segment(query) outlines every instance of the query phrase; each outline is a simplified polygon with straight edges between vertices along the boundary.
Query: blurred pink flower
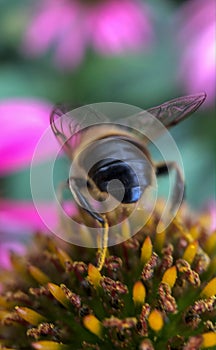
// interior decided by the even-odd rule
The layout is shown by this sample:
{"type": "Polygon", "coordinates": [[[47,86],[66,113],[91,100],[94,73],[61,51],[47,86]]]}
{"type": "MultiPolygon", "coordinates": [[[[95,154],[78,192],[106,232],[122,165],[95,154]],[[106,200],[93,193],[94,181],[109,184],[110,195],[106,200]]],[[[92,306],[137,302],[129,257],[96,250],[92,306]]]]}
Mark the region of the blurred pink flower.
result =
{"type": "MultiPolygon", "coordinates": [[[[49,116],[52,109],[52,105],[46,102],[28,99],[11,99],[9,100],[0,101],[0,119],[1,123],[0,134],[0,173],[1,175],[18,169],[25,166],[29,166],[34,152],[35,147],[43,133],[49,125],[49,116]]],[[[49,144],[47,144],[47,148],[43,150],[43,154],[41,154],[41,160],[46,159],[49,155],[53,153],[56,148],[56,139],[51,135],[49,144]]]]}
{"type": "Polygon", "coordinates": [[[36,10],[31,19],[25,35],[23,48],[25,53],[30,56],[37,56],[43,54],[52,48],[54,51],[54,59],[59,67],[70,68],[77,66],[83,58],[87,47],[92,46],[94,50],[103,55],[118,54],[127,51],[132,51],[144,48],[149,44],[152,36],[152,30],[147,9],[137,0],[107,0],[99,1],[62,0],[40,0],[36,10]]]}
{"type": "Polygon", "coordinates": [[[182,55],[182,59],[180,71],[180,79],[185,87],[187,93],[192,93],[200,91],[206,91],[207,95],[207,103],[212,104],[214,103],[216,95],[216,42],[215,38],[216,26],[216,4],[214,0],[190,0],[183,6],[180,12],[180,48],[182,55]]]}
{"type": "MultiPolygon", "coordinates": [[[[36,100],[18,99],[0,101],[0,120],[1,124],[0,133],[0,176],[4,176],[10,172],[15,171],[25,166],[30,166],[35,147],[40,138],[49,125],[49,117],[52,105],[46,102],[36,100]]],[[[24,232],[30,232],[46,228],[32,202],[17,202],[0,197],[0,266],[9,267],[8,250],[19,251],[23,249],[18,237],[16,241],[11,241],[10,237],[11,233],[15,233],[21,237],[24,232]]],[[[40,156],[41,162],[55,152],[57,148],[55,137],[51,134],[46,148],[40,156]]],[[[51,220],[54,220],[54,208],[48,204],[42,203],[43,210],[47,210],[51,220]]]]}

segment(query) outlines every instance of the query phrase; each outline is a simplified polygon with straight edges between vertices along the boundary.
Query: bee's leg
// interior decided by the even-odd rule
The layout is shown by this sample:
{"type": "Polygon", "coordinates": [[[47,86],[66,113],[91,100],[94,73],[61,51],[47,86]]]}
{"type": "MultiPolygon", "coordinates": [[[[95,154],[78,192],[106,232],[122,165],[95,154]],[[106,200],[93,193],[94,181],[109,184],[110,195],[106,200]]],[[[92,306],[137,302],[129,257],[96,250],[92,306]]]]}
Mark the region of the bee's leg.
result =
{"type": "Polygon", "coordinates": [[[68,180],[68,185],[74,197],[85,211],[90,215],[96,220],[99,222],[103,229],[103,235],[102,239],[99,235],[99,239],[98,246],[99,244],[98,252],[99,250],[98,268],[99,272],[102,268],[105,260],[107,250],[108,236],[109,225],[105,216],[98,213],[94,211],[90,204],[83,194],[81,193],[80,189],[84,180],[82,179],[70,177],[69,182],[68,180]]]}
{"type": "Polygon", "coordinates": [[[156,174],[157,176],[166,175],[168,174],[170,170],[175,170],[176,174],[174,187],[172,192],[171,205],[171,211],[174,212],[176,208],[182,201],[184,197],[185,190],[185,186],[183,176],[178,166],[175,162],[169,162],[165,163],[166,162],[162,163],[156,164],[156,174]]]}

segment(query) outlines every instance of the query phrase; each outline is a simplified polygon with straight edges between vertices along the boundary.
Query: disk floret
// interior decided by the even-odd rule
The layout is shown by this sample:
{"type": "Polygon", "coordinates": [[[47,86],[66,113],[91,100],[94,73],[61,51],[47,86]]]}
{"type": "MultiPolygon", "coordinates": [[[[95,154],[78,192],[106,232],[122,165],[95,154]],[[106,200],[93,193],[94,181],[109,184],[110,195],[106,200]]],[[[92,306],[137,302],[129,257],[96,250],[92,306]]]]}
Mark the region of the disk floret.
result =
{"type": "Polygon", "coordinates": [[[207,214],[194,218],[182,210],[169,226],[160,233],[156,233],[158,223],[157,212],[136,235],[123,243],[109,248],[102,269],[98,269],[97,252],[92,249],[76,247],[52,237],[47,237],[41,234],[36,235],[33,243],[24,257],[11,255],[12,271],[1,271],[0,320],[1,320],[0,341],[1,349],[39,349],[43,350],[82,349],[147,349],[151,350],[164,349],[215,349],[216,342],[216,233],[210,231],[207,214]]]}

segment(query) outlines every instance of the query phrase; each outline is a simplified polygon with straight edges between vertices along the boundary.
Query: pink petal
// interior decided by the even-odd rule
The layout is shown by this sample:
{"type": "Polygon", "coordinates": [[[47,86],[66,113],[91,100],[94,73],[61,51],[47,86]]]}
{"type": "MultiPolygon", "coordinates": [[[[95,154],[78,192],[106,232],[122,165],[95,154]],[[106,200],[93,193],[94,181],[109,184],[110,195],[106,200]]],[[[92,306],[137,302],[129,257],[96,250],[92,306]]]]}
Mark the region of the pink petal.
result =
{"type": "Polygon", "coordinates": [[[62,40],[58,42],[56,49],[55,57],[55,61],[58,67],[61,68],[75,68],[82,60],[84,56],[85,50],[85,49],[87,45],[85,38],[85,34],[81,25],[74,22],[70,29],[65,35],[62,39],[62,40]]]}
{"type": "MultiPolygon", "coordinates": [[[[39,230],[44,230],[48,231],[47,227],[43,221],[36,208],[35,207],[33,202],[19,201],[13,201],[5,199],[0,201],[0,223],[1,231],[20,232],[26,231],[31,232],[39,230]]],[[[48,217],[51,222],[57,223],[57,213],[55,208],[53,204],[49,203],[41,203],[40,206],[41,211],[46,213],[46,217],[48,217]]]]}
{"type": "Polygon", "coordinates": [[[195,37],[193,43],[185,49],[184,56],[182,63],[183,76],[185,77],[185,83],[186,89],[188,93],[193,93],[204,90],[207,94],[207,103],[213,101],[216,94],[216,72],[215,55],[216,51],[215,32],[215,26],[213,23],[207,27],[199,36],[195,37]]]}
{"type": "Polygon", "coordinates": [[[117,54],[126,51],[141,49],[147,46],[152,39],[152,28],[147,9],[139,1],[123,0],[120,2],[117,0],[110,0],[95,2],[83,2],[75,0],[40,0],[37,8],[30,21],[24,40],[23,49],[26,54],[34,56],[40,55],[50,50],[54,50],[54,57],[55,61],[60,68],[74,68],[83,58],[86,47],[92,45],[96,51],[102,54],[117,54]]]}
{"type": "Polygon", "coordinates": [[[24,245],[20,243],[16,242],[8,242],[4,243],[0,243],[0,270],[1,268],[6,269],[10,269],[11,267],[10,257],[10,253],[13,252],[19,254],[24,254],[26,250],[24,245]]]}
{"type": "Polygon", "coordinates": [[[180,33],[180,37],[184,40],[188,40],[188,32],[191,36],[195,36],[202,32],[209,24],[214,22],[215,16],[215,9],[216,5],[214,0],[190,0],[184,4],[180,10],[179,16],[181,21],[184,20],[184,24],[181,28],[180,33]]]}
{"type": "MultiPolygon", "coordinates": [[[[33,202],[21,201],[13,201],[5,199],[0,201],[0,227],[2,232],[19,232],[23,233],[23,230],[29,232],[29,233],[37,231],[44,231],[48,233],[50,229],[54,229],[58,226],[59,222],[59,216],[57,207],[55,202],[37,203],[37,209],[33,202]]],[[[75,206],[71,202],[67,202],[65,209],[70,215],[74,215],[77,211],[75,206]]]]}
{"type": "Polygon", "coordinates": [[[180,66],[179,79],[183,84],[187,93],[193,93],[199,91],[206,91],[207,95],[206,102],[210,104],[214,103],[216,92],[216,64],[215,60],[216,48],[215,34],[216,26],[216,22],[215,15],[216,5],[214,0],[208,0],[204,1],[200,0],[187,1],[180,11],[179,16],[179,25],[180,29],[179,38],[179,45],[181,48],[182,56],[180,66]]]}
{"type": "MultiPolygon", "coordinates": [[[[20,168],[24,166],[30,165],[31,160],[36,146],[40,138],[44,132],[49,126],[49,117],[52,109],[52,105],[46,102],[30,99],[12,99],[10,100],[5,100],[0,102],[0,119],[1,123],[0,134],[0,173],[6,173],[20,168]]],[[[41,161],[55,153],[57,148],[57,142],[50,129],[50,134],[49,141],[40,156],[41,161]]]]}
{"type": "Polygon", "coordinates": [[[91,18],[91,28],[93,44],[96,50],[103,54],[117,54],[127,50],[134,50],[141,49],[147,45],[152,38],[152,29],[146,9],[140,5],[140,3],[128,0],[124,0],[120,2],[115,0],[110,1],[105,1],[100,3],[93,8],[90,14],[91,18]]]}
{"type": "Polygon", "coordinates": [[[35,8],[35,12],[31,19],[28,30],[26,31],[26,35],[24,39],[24,49],[28,54],[33,55],[39,55],[43,53],[49,49],[64,33],[74,15],[73,12],[73,8],[67,0],[61,2],[53,0],[44,0],[38,3],[40,4],[35,8]]]}
{"type": "Polygon", "coordinates": [[[211,223],[211,229],[212,231],[216,230],[216,202],[213,202],[210,206],[211,223]]]}
{"type": "Polygon", "coordinates": [[[83,31],[82,18],[80,15],[80,11],[82,7],[78,2],[74,1],[63,0],[60,2],[56,0],[43,0],[33,16],[25,37],[23,47],[24,52],[32,56],[40,55],[52,48],[54,49],[55,61],[62,68],[73,68],[80,62],[83,56],[85,47],[85,40],[83,40],[83,31]]]}

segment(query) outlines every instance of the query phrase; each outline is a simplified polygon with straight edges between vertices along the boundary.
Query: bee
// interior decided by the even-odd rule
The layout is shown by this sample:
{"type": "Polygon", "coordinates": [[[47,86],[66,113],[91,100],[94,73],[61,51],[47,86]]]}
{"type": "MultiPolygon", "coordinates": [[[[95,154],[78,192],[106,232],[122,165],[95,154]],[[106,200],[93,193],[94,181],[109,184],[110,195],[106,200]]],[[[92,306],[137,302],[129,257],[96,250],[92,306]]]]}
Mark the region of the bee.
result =
{"type": "MultiPolygon", "coordinates": [[[[181,201],[184,190],[184,181],[180,169],[174,161],[159,163],[154,162],[147,147],[149,142],[157,138],[167,129],[177,124],[197,110],[206,98],[205,92],[174,99],[145,111],[140,111],[117,122],[111,122],[104,113],[97,111],[97,104],[81,107],[69,112],[57,106],[50,115],[50,125],[55,136],[71,161],[72,165],[69,178],[66,184],[79,206],[93,218],[102,228],[102,237],[100,237],[98,269],[102,269],[105,259],[108,239],[109,225],[105,210],[97,210],[89,198],[89,192],[100,203],[105,203],[108,197],[116,200],[123,207],[134,206],[153,183],[153,177],[168,174],[170,170],[175,170],[176,176],[171,205],[173,211],[177,205],[181,201]],[[117,183],[109,188],[110,183],[117,180],[117,183]],[[123,185],[123,192],[119,182],[123,185]]],[[[108,108],[113,106],[108,103],[108,108]]]]}

